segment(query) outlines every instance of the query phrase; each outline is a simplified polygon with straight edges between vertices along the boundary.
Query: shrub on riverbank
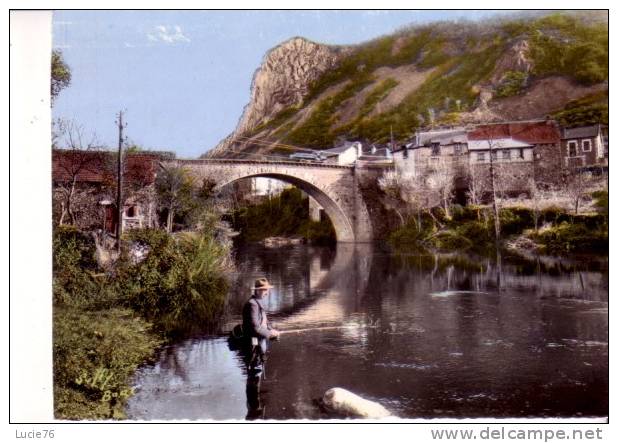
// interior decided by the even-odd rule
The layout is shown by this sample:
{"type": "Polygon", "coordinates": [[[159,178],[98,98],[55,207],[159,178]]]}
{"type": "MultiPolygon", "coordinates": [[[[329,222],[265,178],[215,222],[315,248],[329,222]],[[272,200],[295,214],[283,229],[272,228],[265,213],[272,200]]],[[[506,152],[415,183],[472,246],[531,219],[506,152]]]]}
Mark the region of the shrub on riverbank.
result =
{"type": "Polygon", "coordinates": [[[157,328],[168,334],[187,333],[197,330],[204,330],[205,326],[215,323],[222,312],[229,283],[226,277],[231,265],[227,248],[216,241],[211,232],[203,232],[184,233],[174,236],[158,230],[150,229],[132,230],[127,236],[128,241],[147,250],[146,257],[137,263],[125,255],[118,268],[117,282],[120,293],[125,294],[128,305],[141,315],[154,323],[157,328]]]}
{"type": "Polygon", "coordinates": [[[54,304],[73,305],[82,305],[95,297],[98,292],[98,286],[93,276],[97,271],[98,266],[95,258],[96,248],[93,238],[71,226],[61,226],[55,228],[52,242],[53,262],[53,290],[54,304]]]}
{"type": "Polygon", "coordinates": [[[529,237],[542,246],[541,251],[551,254],[558,254],[574,252],[606,252],[608,249],[608,232],[601,229],[592,229],[584,223],[575,223],[563,222],[559,224],[543,230],[536,234],[532,233],[529,237]]]}
{"type": "Polygon", "coordinates": [[[54,308],[53,324],[54,392],[54,406],[56,417],[60,419],[91,419],[124,418],[123,405],[131,394],[130,379],[138,366],[154,355],[154,350],[161,344],[161,340],[152,332],[150,324],[135,316],[131,310],[116,308],[98,311],[83,311],[77,308],[54,308]]]}

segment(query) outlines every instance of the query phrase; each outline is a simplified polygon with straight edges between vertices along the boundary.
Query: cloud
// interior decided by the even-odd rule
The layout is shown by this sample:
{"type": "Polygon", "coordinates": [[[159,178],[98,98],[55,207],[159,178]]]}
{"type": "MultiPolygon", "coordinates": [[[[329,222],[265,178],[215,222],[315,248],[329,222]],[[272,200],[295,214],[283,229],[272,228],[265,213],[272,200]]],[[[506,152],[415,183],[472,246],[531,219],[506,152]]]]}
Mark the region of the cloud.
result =
{"type": "Polygon", "coordinates": [[[165,25],[156,25],[152,31],[146,34],[147,39],[152,42],[162,42],[167,44],[184,43],[188,43],[192,41],[183,33],[182,28],[178,25],[167,26],[165,25]]]}

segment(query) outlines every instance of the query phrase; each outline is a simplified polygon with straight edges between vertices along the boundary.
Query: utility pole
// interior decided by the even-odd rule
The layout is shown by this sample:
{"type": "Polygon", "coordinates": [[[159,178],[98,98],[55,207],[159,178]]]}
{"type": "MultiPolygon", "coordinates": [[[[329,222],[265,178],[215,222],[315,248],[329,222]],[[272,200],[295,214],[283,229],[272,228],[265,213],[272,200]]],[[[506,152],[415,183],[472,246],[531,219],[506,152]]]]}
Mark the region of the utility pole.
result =
{"type": "Polygon", "coordinates": [[[393,132],[392,125],[390,125],[390,148],[391,154],[394,150],[394,143],[393,132]]]}
{"type": "Polygon", "coordinates": [[[117,172],[117,194],[116,198],[117,214],[117,224],[116,228],[117,248],[118,252],[120,252],[121,246],[122,224],[123,209],[122,198],[122,178],[123,174],[122,167],[122,157],[123,135],[123,129],[127,125],[123,123],[123,111],[119,111],[117,122],[119,132],[118,145],[117,172]]]}

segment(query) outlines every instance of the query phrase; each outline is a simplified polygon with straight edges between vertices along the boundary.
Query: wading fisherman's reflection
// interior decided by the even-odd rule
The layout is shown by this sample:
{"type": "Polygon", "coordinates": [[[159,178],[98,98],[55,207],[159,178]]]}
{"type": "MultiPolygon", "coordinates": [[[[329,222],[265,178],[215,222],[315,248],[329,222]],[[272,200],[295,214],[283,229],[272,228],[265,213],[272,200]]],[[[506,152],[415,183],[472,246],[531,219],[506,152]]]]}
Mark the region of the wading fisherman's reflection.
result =
{"type": "Polygon", "coordinates": [[[247,371],[247,384],[246,388],[248,412],[247,419],[262,418],[264,413],[259,397],[260,387],[260,382],[264,375],[265,370],[264,365],[268,348],[268,341],[279,337],[280,333],[268,323],[266,312],[263,306],[263,301],[269,294],[272,287],[266,278],[260,278],[255,281],[252,297],[244,304],[242,315],[243,322],[241,332],[236,326],[233,336],[240,340],[239,345],[247,371]]]}

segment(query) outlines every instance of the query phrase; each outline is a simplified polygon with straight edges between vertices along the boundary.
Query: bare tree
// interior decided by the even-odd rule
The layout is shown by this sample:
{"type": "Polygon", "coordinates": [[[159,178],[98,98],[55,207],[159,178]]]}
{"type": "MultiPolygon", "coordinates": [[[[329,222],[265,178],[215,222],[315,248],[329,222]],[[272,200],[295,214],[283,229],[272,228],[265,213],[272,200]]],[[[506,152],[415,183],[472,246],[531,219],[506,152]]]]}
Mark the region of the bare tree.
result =
{"type": "Polygon", "coordinates": [[[575,214],[578,214],[581,201],[583,196],[591,191],[594,183],[591,172],[581,171],[576,168],[570,168],[565,175],[565,191],[569,199],[571,200],[575,214]]]}
{"type": "Polygon", "coordinates": [[[470,164],[468,171],[468,186],[467,197],[472,204],[477,206],[481,204],[489,186],[488,179],[488,174],[485,169],[484,165],[470,164]]]}
{"type": "Polygon", "coordinates": [[[385,202],[388,207],[396,212],[400,219],[401,226],[405,225],[406,221],[414,214],[417,219],[413,219],[419,231],[422,229],[421,214],[423,209],[427,203],[426,193],[423,181],[419,175],[409,172],[404,172],[397,169],[385,172],[378,182],[379,187],[385,194],[385,202]]]}
{"type": "Polygon", "coordinates": [[[450,219],[450,205],[452,200],[455,182],[455,170],[451,161],[441,159],[439,162],[432,164],[427,173],[426,182],[427,186],[427,190],[434,193],[436,202],[435,206],[441,206],[444,210],[446,217],[450,219]]]}
{"type": "Polygon", "coordinates": [[[97,174],[101,173],[104,165],[104,153],[100,152],[100,147],[94,134],[86,141],[83,127],[72,120],[57,120],[55,125],[57,129],[57,142],[63,148],[57,149],[58,155],[55,165],[60,174],[56,184],[63,194],[61,213],[58,223],[62,225],[65,221],[65,217],[68,216],[70,224],[76,225],[76,216],[73,209],[73,204],[79,176],[89,172],[97,174]]]}
{"type": "Polygon", "coordinates": [[[494,217],[494,226],[496,246],[498,246],[500,238],[500,222],[498,202],[498,186],[496,176],[496,170],[497,150],[500,146],[499,143],[496,139],[495,133],[491,126],[482,126],[476,129],[476,135],[487,143],[489,152],[489,177],[490,192],[492,203],[492,209],[494,217]]]}

